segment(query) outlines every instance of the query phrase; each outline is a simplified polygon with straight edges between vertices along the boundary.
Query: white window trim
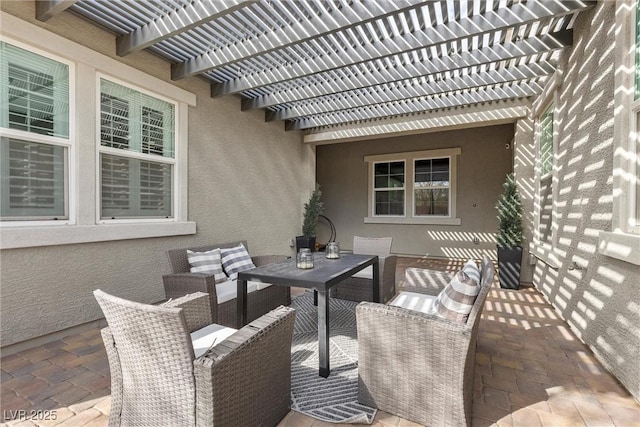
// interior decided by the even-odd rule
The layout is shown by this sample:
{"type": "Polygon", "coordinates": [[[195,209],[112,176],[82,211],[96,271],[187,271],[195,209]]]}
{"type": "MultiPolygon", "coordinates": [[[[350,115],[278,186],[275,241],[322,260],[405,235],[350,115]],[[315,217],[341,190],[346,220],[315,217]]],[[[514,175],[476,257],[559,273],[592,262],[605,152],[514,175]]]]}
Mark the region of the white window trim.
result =
{"type": "Polygon", "coordinates": [[[634,101],[636,0],[623,0],[616,2],[616,29],[615,70],[628,70],[628,72],[615,72],[614,107],[616,111],[628,111],[628,114],[614,114],[614,137],[612,221],[611,231],[600,231],[598,250],[603,255],[640,266],[640,228],[631,223],[636,194],[635,181],[638,179],[636,165],[637,160],[636,147],[639,138],[635,131],[636,122],[635,111],[640,108],[639,101],[634,101]]]}
{"type": "Polygon", "coordinates": [[[67,218],[59,220],[22,220],[0,221],[0,227],[18,226],[16,227],[51,225],[62,226],[76,223],[76,199],[70,190],[75,185],[77,169],[75,167],[77,156],[76,131],[75,127],[76,103],[76,93],[75,89],[76,75],[75,63],[66,59],[2,34],[0,34],[0,41],[8,43],[28,51],[67,65],[69,69],[69,134],[68,138],[48,136],[14,129],[0,128],[0,136],[53,145],[57,145],[67,148],[67,155],[66,162],[68,186],[65,190],[66,200],[67,218]]]}
{"type": "Polygon", "coordinates": [[[118,78],[99,71],[96,75],[96,117],[95,121],[96,129],[96,198],[96,224],[116,224],[125,222],[131,223],[175,222],[178,217],[178,195],[181,190],[178,182],[179,167],[177,147],[178,143],[178,137],[181,125],[179,121],[180,113],[180,103],[156,93],[126,82],[118,78]],[[134,151],[129,151],[101,146],[100,135],[101,129],[100,125],[101,117],[100,107],[101,87],[101,78],[166,102],[174,105],[174,157],[161,157],[134,151]],[[174,216],[170,218],[133,218],[103,219],[101,213],[101,199],[100,154],[105,154],[159,163],[169,164],[173,166],[172,211],[174,216]]]}
{"type": "Polygon", "coordinates": [[[442,149],[399,153],[365,156],[364,161],[368,163],[368,216],[364,218],[364,223],[381,224],[415,224],[438,225],[461,225],[461,219],[456,216],[457,182],[457,156],[461,154],[461,148],[442,149]],[[450,216],[414,216],[414,160],[429,159],[432,158],[450,158],[450,216]],[[374,194],[374,164],[382,162],[392,162],[394,161],[405,161],[405,167],[405,214],[401,216],[375,215],[374,194]]]}
{"type": "Polygon", "coordinates": [[[77,179],[71,172],[69,179],[69,221],[22,221],[0,222],[0,249],[8,249],[168,236],[195,234],[196,224],[187,220],[188,184],[187,164],[188,118],[188,106],[196,106],[196,95],[67,39],[4,12],[0,11],[0,36],[12,43],[37,53],[42,52],[47,55],[65,59],[75,64],[75,84],[70,89],[70,104],[83,105],[88,117],[95,117],[95,73],[104,72],[130,84],[153,93],[160,93],[177,103],[175,147],[176,165],[176,187],[174,194],[176,208],[173,220],[134,220],[112,224],[96,224],[96,194],[94,175],[96,164],[95,123],[76,119],[78,112],[70,117],[70,134],[74,134],[73,141],[79,141],[69,149],[69,168],[77,174],[90,167],[92,178],[77,179]]]}
{"type": "MultiPolygon", "coordinates": [[[[542,93],[533,104],[531,111],[531,116],[535,124],[534,136],[535,144],[535,179],[536,191],[534,199],[534,225],[533,238],[529,248],[530,253],[553,268],[559,268],[561,264],[560,257],[556,250],[558,237],[556,232],[557,226],[557,212],[555,202],[558,196],[557,166],[555,160],[557,156],[558,138],[558,118],[556,113],[558,102],[558,91],[562,78],[561,72],[557,72],[550,78],[542,93]],[[541,240],[540,225],[540,218],[542,206],[541,201],[541,187],[542,173],[540,159],[540,119],[552,103],[554,107],[553,116],[553,164],[551,173],[552,185],[552,198],[553,202],[551,224],[551,242],[541,240]]],[[[548,172],[543,178],[548,178],[548,172]]]]}

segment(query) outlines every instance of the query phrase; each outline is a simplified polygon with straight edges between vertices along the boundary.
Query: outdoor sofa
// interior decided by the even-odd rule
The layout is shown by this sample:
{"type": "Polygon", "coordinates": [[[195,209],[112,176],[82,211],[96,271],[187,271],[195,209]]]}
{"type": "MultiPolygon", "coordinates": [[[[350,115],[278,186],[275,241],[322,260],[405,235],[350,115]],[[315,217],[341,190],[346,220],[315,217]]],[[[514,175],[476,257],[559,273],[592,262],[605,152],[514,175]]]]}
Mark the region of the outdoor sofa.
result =
{"type": "Polygon", "coordinates": [[[356,307],[358,346],[359,402],[427,426],[459,426],[471,424],[471,415],[476,347],[479,323],[484,303],[493,281],[494,265],[485,256],[477,273],[480,285],[465,322],[443,318],[436,314],[427,314],[425,308],[452,280],[452,275],[443,272],[409,267],[397,295],[388,305],[366,302],[361,303],[356,307]]]}
{"type": "MultiPolygon", "coordinates": [[[[236,305],[237,285],[235,277],[225,277],[216,279],[215,274],[197,273],[192,273],[187,251],[198,253],[206,252],[219,248],[234,248],[241,244],[248,250],[247,241],[234,241],[236,242],[217,243],[191,248],[175,249],[167,251],[171,273],[163,276],[163,281],[165,292],[167,298],[175,298],[196,292],[203,292],[208,294],[214,323],[233,327],[237,327],[236,305]]],[[[290,287],[250,282],[246,285],[248,289],[247,308],[247,320],[251,321],[280,305],[288,306],[291,302],[290,287]]],[[[261,256],[252,256],[251,260],[255,266],[259,266],[282,261],[287,257],[283,255],[265,255],[261,256]]]]}

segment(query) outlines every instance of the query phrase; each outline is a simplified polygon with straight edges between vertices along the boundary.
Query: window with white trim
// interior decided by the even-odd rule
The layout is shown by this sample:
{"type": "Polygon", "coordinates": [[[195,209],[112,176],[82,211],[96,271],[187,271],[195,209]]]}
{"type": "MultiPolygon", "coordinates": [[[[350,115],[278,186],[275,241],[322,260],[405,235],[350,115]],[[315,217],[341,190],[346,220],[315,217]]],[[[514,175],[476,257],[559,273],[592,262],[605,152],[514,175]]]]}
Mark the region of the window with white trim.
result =
{"type": "Polygon", "coordinates": [[[391,162],[379,162],[374,164],[374,197],[375,201],[374,212],[375,216],[393,215],[404,216],[405,194],[405,161],[393,161],[391,162]]]}
{"type": "Polygon", "coordinates": [[[68,188],[69,184],[69,151],[73,142],[69,131],[70,115],[70,66],[62,61],[30,51],[0,40],[0,174],[1,178],[0,217],[2,221],[26,221],[63,220],[69,218],[68,188]]]}
{"type": "Polygon", "coordinates": [[[456,216],[456,156],[461,153],[461,148],[445,149],[366,156],[364,161],[369,163],[369,214],[364,220],[368,223],[396,223],[460,225],[460,220],[456,216]]]}
{"type": "Polygon", "coordinates": [[[552,223],[553,201],[553,161],[554,163],[553,135],[554,106],[552,102],[546,109],[539,119],[539,139],[538,143],[539,149],[538,157],[539,177],[539,202],[540,206],[539,215],[539,237],[542,242],[552,243],[553,232],[552,223]]]}
{"type": "Polygon", "coordinates": [[[414,216],[438,216],[449,217],[451,193],[450,178],[450,157],[442,158],[420,159],[414,160],[414,216]]]}
{"type": "Polygon", "coordinates": [[[174,153],[175,129],[175,104],[102,77],[100,81],[100,130],[99,134],[100,194],[100,219],[145,218],[173,218],[173,198],[175,157],[174,153]]]}

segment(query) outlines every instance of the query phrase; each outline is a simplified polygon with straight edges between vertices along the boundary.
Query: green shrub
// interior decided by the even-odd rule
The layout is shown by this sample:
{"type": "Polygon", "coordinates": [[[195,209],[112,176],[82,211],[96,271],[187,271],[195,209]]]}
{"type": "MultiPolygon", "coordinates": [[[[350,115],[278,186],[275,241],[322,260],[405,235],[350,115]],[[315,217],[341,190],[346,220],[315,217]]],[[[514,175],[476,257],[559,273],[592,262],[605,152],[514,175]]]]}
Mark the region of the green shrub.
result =
{"type": "Polygon", "coordinates": [[[316,235],[316,229],[319,216],[324,212],[324,206],[320,199],[322,193],[318,186],[311,195],[309,201],[304,206],[304,212],[302,230],[303,237],[312,237],[316,235]]]}

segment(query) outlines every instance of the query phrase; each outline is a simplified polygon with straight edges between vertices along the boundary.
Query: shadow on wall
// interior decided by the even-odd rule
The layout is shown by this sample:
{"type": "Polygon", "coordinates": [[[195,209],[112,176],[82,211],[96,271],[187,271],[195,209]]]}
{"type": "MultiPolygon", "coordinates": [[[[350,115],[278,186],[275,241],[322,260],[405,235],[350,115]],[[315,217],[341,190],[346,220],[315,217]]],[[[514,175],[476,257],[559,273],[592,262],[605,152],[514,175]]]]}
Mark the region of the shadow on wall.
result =
{"type": "MultiPolygon", "coordinates": [[[[441,231],[427,231],[427,235],[432,241],[436,242],[443,255],[448,258],[463,259],[473,259],[480,260],[485,255],[496,262],[497,254],[495,247],[496,243],[495,233],[463,232],[441,231]],[[478,245],[478,248],[469,248],[464,246],[471,246],[478,245]],[[491,249],[485,247],[491,245],[491,249]]],[[[430,254],[425,254],[425,256],[430,256],[430,254]]]]}
{"type": "MultiPolygon", "coordinates": [[[[602,3],[581,25],[589,31],[578,32],[567,63],[555,110],[557,151],[554,157],[554,192],[552,241],[559,266],[555,269],[543,262],[537,262],[533,281],[575,330],[578,336],[593,349],[606,367],[638,398],[640,394],[640,333],[638,329],[640,322],[640,270],[637,266],[598,254],[599,231],[611,230],[613,206],[613,151],[614,42],[615,25],[610,25],[615,5],[602,3]]],[[[629,72],[617,69],[616,73],[629,72]]],[[[621,89],[630,91],[634,88],[621,89]]]]}

